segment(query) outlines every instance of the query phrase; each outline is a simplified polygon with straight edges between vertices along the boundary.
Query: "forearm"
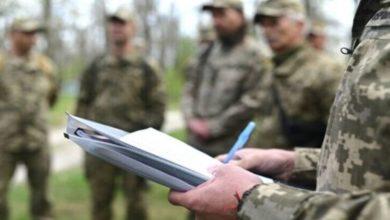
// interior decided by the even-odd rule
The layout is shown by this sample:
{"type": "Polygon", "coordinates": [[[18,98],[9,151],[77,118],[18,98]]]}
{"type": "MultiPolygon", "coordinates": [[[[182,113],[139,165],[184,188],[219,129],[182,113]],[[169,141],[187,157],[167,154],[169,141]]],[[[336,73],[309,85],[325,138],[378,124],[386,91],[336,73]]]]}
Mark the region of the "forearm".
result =
{"type": "Polygon", "coordinates": [[[359,219],[390,219],[390,214],[388,211],[390,207],[390,195],[388,192],[388,186],[379,190],[374,192],[364,191],[359,192],[342,194],[326,193],[321,193],[298,189],[278,184],[271,184],[258,186],[247,193],[242,202],[239,212],[240,219],[259,219],[260,217],[264,219],[289,219],[293,220],[310,219],[356,219],[357,215],[359,219]]]}

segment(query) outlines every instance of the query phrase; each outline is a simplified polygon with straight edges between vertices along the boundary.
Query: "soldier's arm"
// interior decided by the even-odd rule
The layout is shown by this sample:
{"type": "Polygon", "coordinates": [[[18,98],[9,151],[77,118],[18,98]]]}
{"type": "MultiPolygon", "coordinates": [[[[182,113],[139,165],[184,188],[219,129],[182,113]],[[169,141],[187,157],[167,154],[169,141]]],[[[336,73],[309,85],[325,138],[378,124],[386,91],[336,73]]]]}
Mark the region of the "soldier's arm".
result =
{"type": "Polygon", "coordinates": [[[166,105],[166,94],[165,87],[163,83],[161,75],[158,70],[158,68],[153,66],[147,63],[147,68],[146,68],[148,76],[147,84],[145,105],[146,109],[144,117],[142,120],[146,127],[152,127],[157,129],[161,129],[164,121],[164,116],[166,105]]]}
{"type": "Polygon", "coordinates": [[[184,84],[183,95],[181,105],[182,112],[186,121],[188,121],[194,118],[193,107],[194,109],[194,100],[196,87],[195,64],[190,63],[188,67],[186,69],[186,75],[187,77],[185,85],[184,84]]]}
{"type": "Polygon", "coordinates": [[[49,80],[50,86],[47,99],[50,107],[53,107],[56,102],[57,101],[60,88],[60,82],[57,69],[53,62],[48,58],[47,57],[42,55],[38,55],[37,57],[37,61],[40,68],[43,72],[48,78],[49,80]]]}
{"type": "Polygon", "coordinates": [[[49,95],[49,99],[48,97],[50,107],[53,107],[56,102],[57,102],[59,94],[60,88],[60,80],[58,76],[58,73],[57,68],[53,67],[53,71],[54,71],[50,78],[51,84],[50,92],[49,95]]]}
{"type": "Polygon", "coordinates": [[[295,148],[295,155],[294,168],[290,177],[289,178],[288,183],[290,184],[302,186],[316,186],[317,168],[318,162],[320,158],[321,149],[315,148],[295,148]]]}
{"type": "Polygon", "coordinates": [[[95,86],[96,82],[94,82],[96,79],[97,70],[96,68],[97,62],[96,60],[82,73],[81,78],[79,92],[76,108],[76,115],[82,117],[88,117],[88,114],[91,103],[92,104],[95,97],[95,86]]]}
{"type": "Polygon", "coordinates": [[[321,77],[321,80],[317,80],[315,85],[313,85],[314,89],[313,94],[315,94],[317,98],[315,99],[318,101],[317,105],[319,109],[322,116],[322,120],[326,123],[327,122],[331,106],[332,106],[337,90],[344,72],[344,68],[341,64],[337,62],[332,60],[328,60],[323,63],[324,66],[317,68],[321,70],[319,77],[321,77]]]}
{"type": "Polygon", "coordinates": [[[390,219],[390,212],[387,211],[390,209],[390,185],[384,186],[374,191],[364,191],[344,194],[324,193],[320,193],[294,188],[279,184],[271,184],[267,185],[260,185],[247,192],[243,199],[239,212],[239,217],[246,220],[257,219],[288,219],[292,220],[327,219],[390,219]]]}
{"type": "Polygon", "coordinates": [[[262,103],[268,96],[268,87],[270,83],[271,77],[270,79],[271,64],[269,60],[265,58],[258,58],[252,65],[252,70],[244,81],[244,91],[240,99],[233,105],[228,108],[222,113],[216,117],[213,118],[208,121],[208,125],[212,136],[218,136],[226,134],[230,131],[235,129],[237,125],[241,125],[254,117],[256,111],[260,109],[262,103]]]}

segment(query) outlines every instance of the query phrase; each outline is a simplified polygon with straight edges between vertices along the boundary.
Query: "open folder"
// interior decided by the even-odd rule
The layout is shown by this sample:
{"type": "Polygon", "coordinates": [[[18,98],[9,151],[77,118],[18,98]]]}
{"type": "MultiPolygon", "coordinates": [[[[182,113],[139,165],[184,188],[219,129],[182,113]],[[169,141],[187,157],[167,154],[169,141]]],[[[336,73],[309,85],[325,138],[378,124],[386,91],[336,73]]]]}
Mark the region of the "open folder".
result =
{"type": "MultiPolygon", "coordinates": [[[[68,114],[68,122],[66,130],[65,137],[73,141],[87,152],[120,168],[178,191],[187,191],[207,181],[213,177],[209,170],[211,167],[222,164],[221,162],[169,135],[151,128],[146,129],[130,133],[108,126],[68,114]]],[[[264,177],[260,177],[264,183],[274,182],[264,177]]]]}

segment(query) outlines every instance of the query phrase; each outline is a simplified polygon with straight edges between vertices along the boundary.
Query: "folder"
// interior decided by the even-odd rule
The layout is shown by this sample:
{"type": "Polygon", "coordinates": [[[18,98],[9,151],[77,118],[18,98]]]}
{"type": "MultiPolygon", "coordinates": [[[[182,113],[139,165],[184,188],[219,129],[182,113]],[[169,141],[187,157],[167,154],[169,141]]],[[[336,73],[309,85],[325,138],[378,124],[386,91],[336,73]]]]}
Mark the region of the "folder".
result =
{"type": "MultiPolygon", "coordinates": [[[[221,162],[175,138],[152,128],[145,129],[131,133],[89,120],[88,120],[68,114],[68,119],[66,131],[64,135],[79,146],[88,153],[107,162],[124,170],[158,183],[177,191],[187,191],[209,180],[213,177],[209,169],[212,167],[223,164],[221,162]]],[[[259,177],[266,183],[274,181],[264,177],[259,177]]]]}

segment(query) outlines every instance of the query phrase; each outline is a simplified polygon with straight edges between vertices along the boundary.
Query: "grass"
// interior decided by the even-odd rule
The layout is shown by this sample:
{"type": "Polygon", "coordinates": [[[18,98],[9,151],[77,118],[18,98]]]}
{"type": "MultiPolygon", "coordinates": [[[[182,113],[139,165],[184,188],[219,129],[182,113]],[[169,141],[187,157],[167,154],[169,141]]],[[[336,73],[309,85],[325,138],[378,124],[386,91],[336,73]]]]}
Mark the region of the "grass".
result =
{"type": "Polygon", "coordinates": [[[49,122],[51,126],[59,126],[64,124],[66,119],[65,114],[65,112],[72,113],[73,113],[75,106],[76,102],[76,98],[74,96],[65,94],[61,94],[55,106],[51,109],[50,114],[50,120],[49,122]]]}
{"type": "Polygon", "coordinates": [[[184,72],[180,72],[172,69],[167,71],[165,76],[165,80],[168,98],[168,101],[169,109],[178,109],[179,107],[182,96],[182,92],[184,84],[184,72]]]}
{"type": "MultiPolygon", "coordinates": [[[[51,179],[51,193],[56,219],[61,220],[71,220],[75,219],[80,220],[85,220],[90,219],[90,205],[89,198],[90,194],[88,186],[85,180],[81,168],[68,171],[53,175],[51,179]]],[[[150,188],[147,194],[147,199],[149,207],[148,212],[149,210],[150,219],[173,220],[180,220],[186,218],[186,210],[182,208],[173,206],[168,203],[167,198],[168,189],[155,183],[151,183],[150,188]]],[[[28,203],[29,199],[28,195],[27,188],[24,184],[19,185],[14,185],[11,189],[10,195],[11,219],[22,220],[26,220],[30,219],[28,211],[28,203]]],[[[122,192],[118,190],[116,200],[113,207],[115,211],[115,219],[124,219],[124,200],[122,192]]]]}
{"type": "MultiPolygon", "coordinates": [[[[89,199],[90,193],[89,188],[86,182],[81,168],[78,168],[62,172],[52,175],[50,182],[50,186],[56,219],[61,220],[71,220],[75,219],[80,220],[85,220],[90,219],[90,204],[89,199]]],[[[150,188],[147,193],[148,211],[151,220],[179,220],[186,219],[187,211],[183,208],[171,206],[167,200],[168,189],[160,185],[154,183],[150,183],[150,188]]],[[[18,184],[11,187],[10,194],[11,219],[20,220],[26,220],[30,219],[28,209],[29,195],[25,184],[18,184]]],[[[118,190],[115,202],[113,207],[115,212],[115,219],[124,219],[124,200],[122,192],[118,190]]],[[[185,130],[179,130],[171,133],[171,135],[182,140],[186,137],[185,130]]]]}

